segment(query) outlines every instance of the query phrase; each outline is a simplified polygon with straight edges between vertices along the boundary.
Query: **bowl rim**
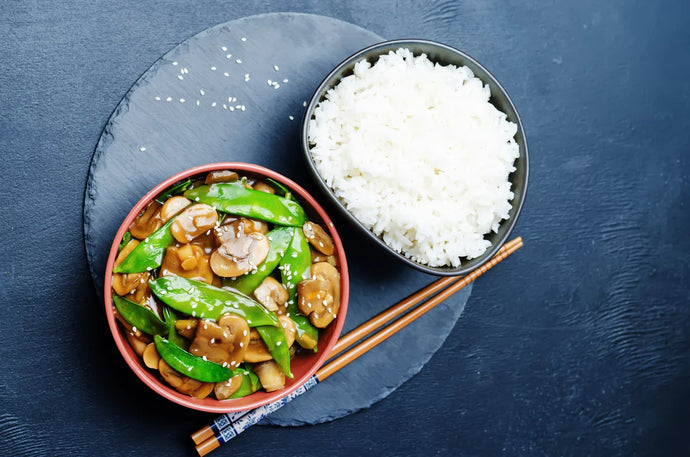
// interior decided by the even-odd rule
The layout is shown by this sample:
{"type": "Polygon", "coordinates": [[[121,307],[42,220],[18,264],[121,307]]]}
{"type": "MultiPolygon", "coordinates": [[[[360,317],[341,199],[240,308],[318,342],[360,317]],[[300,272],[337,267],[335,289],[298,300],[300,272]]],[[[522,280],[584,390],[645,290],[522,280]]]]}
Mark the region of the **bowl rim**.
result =
{"type": "Polygon", "coordinates": [[[259,165],[241,162],[219,162],[192,167],[166,179],[147,192],[132,208],[123,221],[114,237],[106,265],[104,284],[104,303],[108,324],[117,348],[127,364],[141,381],[151,389],[168,400],[191,409],[208,412],[223,413],[246,411],[273,402],[290,394],[306,383],[325,362],[342,331],[347,312],[349,297],[349,281],[348,268],[343,245],[333,223],[321,206],[307,191],[290,179],[274,171],[259,165]],[[177,392],[153,375],[151,370],[145,367],[140,358],[134,352],[119,327],[113,312],[112,289],[112,272],[120,241],[136,216],[160,193],[182,179],[199,174],[221,169],[228,169],[269,177],[284,185],[294,192],[302,201],[308,203],[307,211],[312,210],[320,217],[333,240],[340,267],[341,289],[341,304],[331,335],[326,345],[319,347],[318,357],[313,365],[301,375],[291,379],[286,379],[286,387],[271,393],[259,391],[242,398],[231,400],[199,399],[177,392]]]}
{"type": "MultiPolygon", "coordinates": [[[[406,264],[422,272],[438,276],[454,276],[468,273],[478,268],[491,259],[507,240],[516,224],[523,207],[529,182],[529,156],[527,140],[521,118],[509,94],[492,73],[475,59],[466,53],[446,44],[426,39],[407,38],[382,41],[366,47],[352,54],[343,60],[325,76],[311,96],[303,114],[300,133],[301,147],[310,171],[320,188],[328,197],[340,214],[353,223],[377,244],[406,264]],[[517,205],[513,207],[514,213],[510,219],[501,221],[506,224],[505,233],[480,256],[464,263],[470,262],[470,265],[456,267],[434,267],[416,262],[389,246],[356,218],[344,205],[327,184],[318,170],[311,155],[308,137],[308,125],[315,109],[329,88],[338,84],[332,80],[346,67],[350,66],[364,55],[377,50],[388,52],[394,46],[405,47],[406,45],[423,46],[444,50],[457,55],[478,68],[485,74],[488,81],[481,77],[472,69],[475,77],[479,77],[485,85],[491,83],[499,90],[514,115],[513,121],[519,126],[514,137],[521,139],[521,153],[524,157],[524,182],[520,194],[515,194],[511,202],[518,200],[517,205]]],[[[511,191],[516,183],[512,182],[511,191]]],[[[380,51],[379,56],[385,53],[380,51]]],[[[495,97],[492,91],[491,98],[495,97]]]]}

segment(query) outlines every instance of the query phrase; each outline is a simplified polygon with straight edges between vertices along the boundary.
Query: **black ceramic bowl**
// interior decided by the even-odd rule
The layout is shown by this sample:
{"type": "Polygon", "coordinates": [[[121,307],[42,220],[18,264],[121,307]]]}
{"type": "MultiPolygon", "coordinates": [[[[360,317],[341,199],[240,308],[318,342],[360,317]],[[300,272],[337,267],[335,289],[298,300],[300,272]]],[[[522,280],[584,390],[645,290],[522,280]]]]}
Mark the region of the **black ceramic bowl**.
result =
{"type": "Polygon", "coordinates": [[[343,215],[363,232],[390,253],[406,263],[421,271],[435,275],[448,276],[464,274],[479,267],[493,256],[506,241],[514,226],[522,208],[527,188],[529,169],[528,150],[522,123],[515,107],[507,93],[493,75],[477,61],[463,52],[443,44],[425,40],[405,39],[382,42],[366,48],[347,58],[328,74],[316,90],[311,98],[302,121],[301,138],[302,147],[310,170],[324,192],[343,215]],[[400,48],[407,48],[416,56],[424,53],[433,62],[444,65],[467,66],[485,84],[489,85],[491,93],[490,102],[507,115],[507,119],[517,124],[517,131],[514,137],[519,146],[519,157],[514,164],[516,169],[509,177],[514,195],[509,219],[502,221],[497,233],[492,232],[484,237],[492,244],[481,256],[470,260],[462,259],[460,267],[434,267],[413,261],[390,247],[351,214],[326,183],[317,169],[311,155],[308,134],[309,123],[317,106],[325,97],[327,91],[337,85],[341,79],[353,74],[355,63],[366,58],[373,66],[380,56],[400,48]]]}

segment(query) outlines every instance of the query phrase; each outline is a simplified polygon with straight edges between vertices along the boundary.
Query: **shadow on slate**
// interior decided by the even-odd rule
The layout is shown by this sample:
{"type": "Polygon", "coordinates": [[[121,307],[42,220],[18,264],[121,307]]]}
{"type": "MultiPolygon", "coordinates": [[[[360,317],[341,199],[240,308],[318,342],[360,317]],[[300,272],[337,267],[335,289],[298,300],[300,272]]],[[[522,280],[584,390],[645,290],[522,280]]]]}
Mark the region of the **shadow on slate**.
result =
{"type": "MultiPolygon", "coordinates": [[[[276,13],[245,18],[219,25],[190,38],[163,56],[138,80],[118,106],[103,131],[92,160],[84,201],[84,234],[89,266],[98,293],[102,298],[103,274],[112,238],[129,210],[148,190],[167,177],[192,166],[221,161],[251,162],[268,167],[288,176],[314,194],[319,202],[326,202],[309,177],[299,146],[299,129],[305,103],[326,74],[343,59],[361,48],[383,40],[377,35],[354,25],[330,18],[306,14],[276,13]],[[277,89],[268,80],[280,84],[277,89]]],[[[366,407],[383,398],[420,370],[442,344],[460,316],[471,291],[468,287],[404,330],[332,377],[317,388],[271,415],[264,423],[279,425],[310,424],[332,420],[366,407]]],[[[350,269],[350,300],[345,332],[431,282],[436,278],[404,267],[371,242],[343,223],[332,209],[325,205],[343,239],[350,269]]]]}

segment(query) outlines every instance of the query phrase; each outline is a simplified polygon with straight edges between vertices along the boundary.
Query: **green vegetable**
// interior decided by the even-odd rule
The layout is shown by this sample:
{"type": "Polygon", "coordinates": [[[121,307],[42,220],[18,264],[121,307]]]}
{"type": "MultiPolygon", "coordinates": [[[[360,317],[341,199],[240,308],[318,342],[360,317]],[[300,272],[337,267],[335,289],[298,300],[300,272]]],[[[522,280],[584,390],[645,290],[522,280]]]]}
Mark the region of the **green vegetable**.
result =
{"type": "Polygon", "coordinates": [[[130,232],[128,230],[123,236],[122,240],[118,248],[118,253],[127,245],[132,238],[132,236],[130,232]]]}
{"type": "Polygon", "coordinates": [[[203,282],[176,276],[163,276],[153,281],[149,281],[149,285],[153,293],[162,301],[175,310],[194,317],[212,319],[217,321],[223,314],[230,313],[236,314],[244,318],[250,327],[265,326],[279,326],[279,322],[275,314],[265,308],[259,303],[244,295],[210,285],[203,282]]]}
{"type": "Polygon", "coordinates": [[[280,262],[281,270],[282,282],[289,294],[287,310],[289,316],[295,324],[296,328],[296,340],[303,348],[317,350],[318,335],[318,331],[311,323],[308,318],[300,313],[296,302],[297,286],[302,279],[305,272],[311,265],[311,256],[308,242],[300,226],[293,229],[293,236],[290,244],[288,248],[280,262]]]}
{"type": "Polygon", "coordinates": [[[290,368],[290,355],[284,331],[282,327],[264,326],[260,326],[255,328],[262,338],[273,358],[288,378],[293,378],[290,368]]]}
{"type": "Polygon", "coordinates": [[[160,204],[164,204],[169,197],[182,194],[185,191],[190,187],[192,183],[192,179],[188,179],[178,184],[173,186],[155,198],[160,204]]]}
{"type": "Polygon", "coordinates": [[[246,295],[250,295],[261,283],[266,277],[270,275],[283,257],[289,245],[293,235],[293,229],[288,227],[279,227],[266,234],[270,244],[270,248],[266,258],[254,271],[236,278],[224,278],[223,284],[234,288],[246,295]]]}
{"type": "Polygon", "coordinates": [[[180,335],[178,333],[175,326],[175,321],[177,320],[177,316],[173,310],[169,307],[164,305],[163,308],[163,313],[165,322],[167,329],[168,340],[173,344],[183,349],[186,349],[188,345],[187,340],[180,335]]]}
{"type": "Polygon", "coordinates": [[[278,190],[277,193],[278,194],[288,199],[292,199],[292,195],[290,191],[285,186],[271,178],[266,178],[266,181],[269,183],[278,190]]]}
{"type": "Polygon", "coordinates": [[[154,340],[157,351],[163,360],[174,369],[180,373],[190,378],[205,382],[220,382],[228,380],[232,375],[232,370],[214,362],[208,361],[187,352],[159,335],[155,335],[154,340]]]}
{"type": "Polygon", "coordinates": [[[233,376],[237,375],[242,376],[242,383],[239,389],[228,398],[240,398],[251,394],[262,388],[258,375],[256,375],[251,366],[250,366],[236,368],[233,372],[233,376]]]}
{"type": "Polygon", "coordinates": [[[165,334],[167,330],[166,324],[154,313],[149,309],[143,306],[122,297],[114,295],[113,300],[118,311],[123,318],[134,327],[139,330],[150,335],[156,335],[165,334]]]}
{"type": "Polygon", "coordinates": [[[184,196],[196,202],[209,204],[219,211],[257,219],[283,226],[302,226],[306,220],[306,214],[299,204],[292,200],[279,196],[246,188],[240,181],[232,183],[221,183],[202,186],[185,191],[184,196]]]}
{"type": "Polygon", "coordinates": [[[174,239],[169,229],[175,218],[171,218],[168,222],[161,227],[138,244],[121,264],[113,269],[113,273],[137,273],[158,268],[162,263],[166,248],[174,243],[174,239]]]}

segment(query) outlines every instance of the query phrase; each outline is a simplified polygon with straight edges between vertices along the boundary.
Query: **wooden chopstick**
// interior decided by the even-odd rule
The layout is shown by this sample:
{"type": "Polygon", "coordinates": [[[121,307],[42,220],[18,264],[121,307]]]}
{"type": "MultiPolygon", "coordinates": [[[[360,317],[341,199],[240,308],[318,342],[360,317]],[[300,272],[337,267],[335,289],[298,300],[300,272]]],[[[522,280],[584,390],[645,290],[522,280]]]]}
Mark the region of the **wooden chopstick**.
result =
{"type": "MultiPolygon", "coordinates": [[[[460,280],[459,276],[442,278],[430,284],[383,311],[349,332],[340,338],[330,353],[328,358],[333,358],[356,342],[429,297],[451,284],[460,280]]],[[[191,435],[193,442],[198,444],[219,433],[219,431],[230,423],[247,413],[247,411],[241,411],[236,413],[227,413],[220,416],[211,424],[200,429],[191,435]]],[[[522,238],[517,238],[503,245],[497,255],[507,250],[512,246],[520,242],[522,238]]]]}
{"type": "MultiPolygon", "coordinates": [[[[243,415],[235,415],[235,421],[231,421],[219,431],[219,436],[210,436],[204,441],[197,445],[196,449],[200,456],[205,455],[261,420],[266,416],[313,387],[397,332],[418,318],[470,283],[524,245],[519,237],[504,245],[490,261],[461,279],[453,278],[444,278],[421,290],[412,296],[430,296],[433,292],[425,293],[427,289],[439,290],[431,286],[443,281],[444,285],[457,279],[455,283],[395,322],[362,342],[341,356],[330,362],[322,368],[300,388],[280,400],[247,412],[243,415]]],[[[413,298],[411,297],[394,306],[389,310],[396,316],[403,312],[414,304],[406,303],[413,298]]],[[[384,321],[376,326],[368,322],[349,333],[358,332],[365,327],[377,328],[393,318],[379,318],[384,312],[372,319],[384,321]]],[[[200,432],[212,427],[206,427],[192,436],[201,436],[200,432]]],[[[359,339],[353,337],[352,341],[359,339]]]]}

